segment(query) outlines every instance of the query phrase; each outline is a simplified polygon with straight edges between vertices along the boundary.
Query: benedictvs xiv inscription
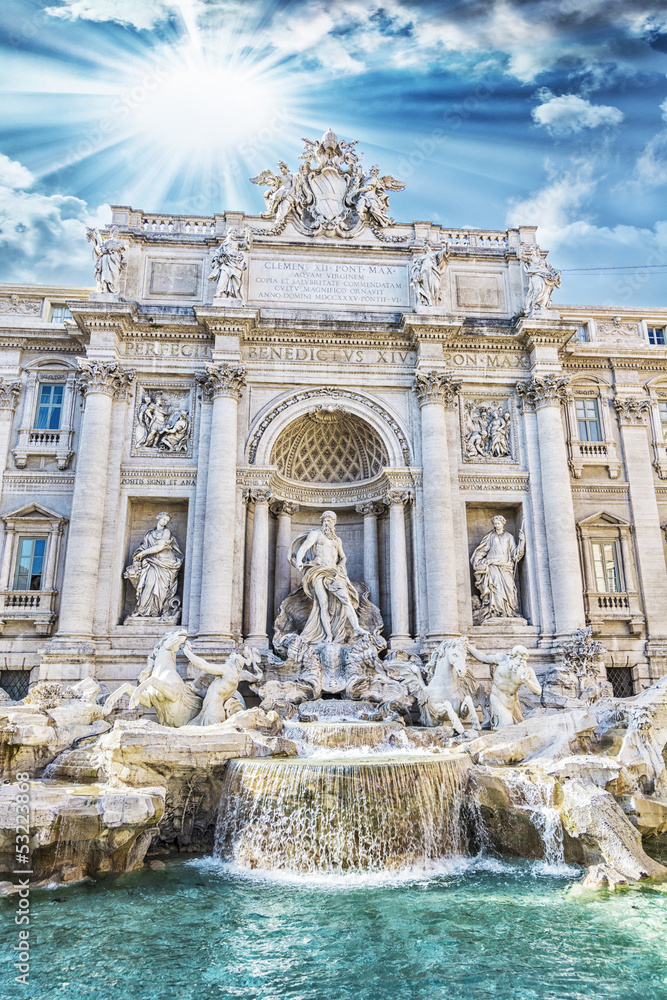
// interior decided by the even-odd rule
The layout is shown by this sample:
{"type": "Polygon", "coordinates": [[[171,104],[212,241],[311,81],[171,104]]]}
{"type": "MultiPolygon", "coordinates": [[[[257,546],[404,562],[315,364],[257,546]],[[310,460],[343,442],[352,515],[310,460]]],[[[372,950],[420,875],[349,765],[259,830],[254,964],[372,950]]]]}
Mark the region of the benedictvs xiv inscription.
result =
{"type": "Polygon", "coordinates": [[[251,260],[248,299],[256,301],[301,302],[336,305],[370,305],[404,307],[409,304],[407,268],[401,265],[367,264],[356,264],[341,262],[251,260]]]}
{"type": "Polygon", "coordinates": [[[337,364],[352,363],[414,365],[416,358],[416,352],[408,350],[388,349],[377,349],[365,350],[354,348],[345,348],[279,345],[249,345],[244,350],[244,357],[250,361],[268,361],[329,362],[337,364]]]}

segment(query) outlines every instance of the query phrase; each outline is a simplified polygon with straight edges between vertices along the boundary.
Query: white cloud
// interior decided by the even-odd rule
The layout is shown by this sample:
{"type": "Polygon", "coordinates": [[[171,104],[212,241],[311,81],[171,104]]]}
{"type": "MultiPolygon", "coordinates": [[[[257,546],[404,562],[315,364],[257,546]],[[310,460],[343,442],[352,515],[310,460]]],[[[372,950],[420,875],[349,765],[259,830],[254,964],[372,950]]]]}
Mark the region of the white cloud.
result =
{"type": "Polygon", "coordinates": [[[667,98],[660,106],[660,108],[662,112],[662,116],[665,121],[667,121],[667,98]]]}
{"type": "Polygon", "coordinates": [[[539,125],[547,128],[549,132],[555,135],[566,135],[581,131],[586,128],[592,129],[601,126],[611,126],[620,124],[624,117],[623,113],[616,107],[604,105],[595,105],[575,94],[556,96],[547,91],[540,95],[543,103],[535,107],[532,112],[533,120],[539,125]]]}
{"type": "Polygon", "coordinates": [[[93,285],[91,249],[85,238],[86,226],[106,224],[111,216],[109,206],[102,206],[92,213],[84,200],[75,197],[60,195],[46,195],[32,189],[35,182],[33,176],[23,165],[0,153],[0,281],[62,283],[66,285],[93,285]]]}
{"type": "Polygon", "coordinates": [[[558,172],[547,163],[547,184],[541,189],[522,201],[511,202],[507,218],[507,225],[514,227],[521,225],[539,225],[541,233],[554,234],[554,238],[569,225],[579,213],[583,204],[592,196],[601,176],[594,177],[595,163],[591,160],[573,159],[568,169],[558,172]]]}
{"type": "Polygon", "coordinates": [[[652,138],[646,146],[637,161],[635,169],[636,180],[641,185],[652,187],[657,187],[667,184],[667,129],[652,138]]]}
{"type": "Polygon", "coordinates": [[[74,20],[78,19],[102,22],[113,21],[140,29],[151,29],[175,13],[181,5],[173,0],[63,0],[62,6],[53,6],[45,8],[47,14],[66,20],[74,20]]]}

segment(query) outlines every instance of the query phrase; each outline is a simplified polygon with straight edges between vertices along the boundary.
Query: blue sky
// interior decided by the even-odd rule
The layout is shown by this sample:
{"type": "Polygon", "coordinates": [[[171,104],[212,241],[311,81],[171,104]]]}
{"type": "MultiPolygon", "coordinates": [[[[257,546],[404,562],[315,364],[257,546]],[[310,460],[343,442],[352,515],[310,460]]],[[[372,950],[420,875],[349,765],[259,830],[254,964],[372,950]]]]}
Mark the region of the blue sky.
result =
{"type": "Polygon", "coordinates": [[[302,136],[316,138],[329,126],[346,139],[358,139],[367,160],[406,182],[406,191],[392,195],[392,210],[398,220],[431,219],[446,226],[500,229],[521,223],[539,225],[539,241],[563,273],[563,284],[553,301],[621,306],[667,306],[667,6],[663,0],[479,0],[424,2],[420,0],[180,0],[3,0],[0,17],[0,280],[91,285],[91,250],[84,237],[86,224],[109,221],[109,204],[126,204],[147,210],[194,214],[239,209],[255,214],[263,209],[261,190],[247,179],[281,158],[296,166],[302,136]]]}

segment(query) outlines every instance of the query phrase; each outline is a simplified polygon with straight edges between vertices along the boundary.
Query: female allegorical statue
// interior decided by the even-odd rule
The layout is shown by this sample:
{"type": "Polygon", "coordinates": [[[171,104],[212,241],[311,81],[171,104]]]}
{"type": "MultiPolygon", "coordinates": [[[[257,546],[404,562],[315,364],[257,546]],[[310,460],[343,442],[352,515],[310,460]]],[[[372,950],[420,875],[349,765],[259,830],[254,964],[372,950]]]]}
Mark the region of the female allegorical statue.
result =
{"type": "Polygon", "coordinates": [[[180,602],[176,597],[178,573],[183,562],[183,555],[174,536],[168,527],[171,517],[167,512],[160,512],[157,516],[157,527],[148,532],[139,546],[133,554],[131,565],[125,569],[124,578],[129,579],[136,590],[136,608],[126,621],[142,618],[152,618],[167,622],[176,623],[180,614],[180,602]]]}

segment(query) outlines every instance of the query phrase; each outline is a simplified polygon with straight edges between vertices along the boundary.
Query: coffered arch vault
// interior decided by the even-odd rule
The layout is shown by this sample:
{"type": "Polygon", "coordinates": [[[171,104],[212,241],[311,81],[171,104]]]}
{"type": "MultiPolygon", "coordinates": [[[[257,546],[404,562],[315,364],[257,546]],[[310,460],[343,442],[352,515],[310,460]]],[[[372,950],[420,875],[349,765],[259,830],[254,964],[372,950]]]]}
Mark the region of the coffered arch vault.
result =
{"type": "MultiPolygon", "coordinates": [[[[298,391],[275,401],[257,416],[248,438],[247,451],[250,464],[262,466],[284,463],[285,469],[295,467],[295,441],[307,441],[310,425],[323,424],[330,418],[333,426],[339,420],[353,439],[348,457],[358,465],[360,472],[353,477],[357,480],[369,478],[377,474],[383,465],[396,468],[412,466],[412,454],[407,433],[394,414],[382,404],[361,392],[324,387],[298,391]],[[293,424],[293,432],[283,437],[283,433],[293,424]]],[[[325,462],[327,476],[336,475],[341,466],[341,456],[333,456],[325,462]]],[[[308,482],[315,471],[312,462],[304,462],[302,472],[308,482]]],[[[353,481],[348,478],[339,481],[353,481]]]]}

